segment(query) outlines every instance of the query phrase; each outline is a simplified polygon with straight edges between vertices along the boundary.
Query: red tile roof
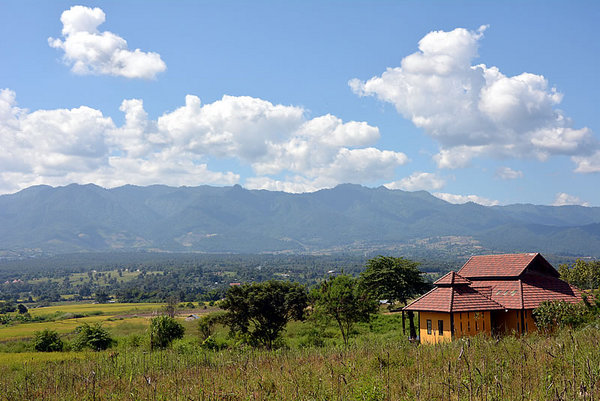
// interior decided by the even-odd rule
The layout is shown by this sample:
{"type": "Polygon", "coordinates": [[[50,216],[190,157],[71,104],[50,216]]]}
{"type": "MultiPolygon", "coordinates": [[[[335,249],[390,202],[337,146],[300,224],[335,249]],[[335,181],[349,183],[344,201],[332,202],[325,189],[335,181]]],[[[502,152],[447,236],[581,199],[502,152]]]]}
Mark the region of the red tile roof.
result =
{"type": "Polygon", "coordinates": [[[467,279],[466,279],[457,273],[453,271],[451,271],[433,283],[433,284],[438,286],[451,285],[458,285],[463,284],[467,285],[471,283],[471,281],[467,279]]]}
{"type": "Polygon", "coordinates": [[[528,309],[532,309],[538,307],[541,302],[548,300],[553,301],[562,300],[567,302],[576,303],[582,300],[581,291],[575,287],[557,278],[538,275],[529,275],[525,274],[522,279],[523,308],[528,309]]]}
{"type": "Polygon", "coordinates": [[[423,296],[406,306],[404,310],[421,311],[457,312],[470,311],[497,310],[505,309],[504,307],[488,298],[473,288],[465,285],[460,285],[455,287],[445,286],[435,288],[423,296]]]}
{"type": "Polygon", "coordinates": [[[561,300],[576,303],[582,300],[581,291],[558,278],[558,273],[539,253],[525,254],[473,256],[461,269],[459,273],[451,272],[445,275],[434,283],[437,287],[406,306],[404,310],[452,312],[494,310],[503,309],[532,309],[538,307],[541,302],[548,300],[561,300]]]}
{"type": "Polygon", "coordinates": [[[520,275],[539,254],[535,253],[525,253],[521,254],[485,255],[472,256],[458,272],[460,275],[469,279],[475,278],[498,277],[516,277],[520,275]]]}

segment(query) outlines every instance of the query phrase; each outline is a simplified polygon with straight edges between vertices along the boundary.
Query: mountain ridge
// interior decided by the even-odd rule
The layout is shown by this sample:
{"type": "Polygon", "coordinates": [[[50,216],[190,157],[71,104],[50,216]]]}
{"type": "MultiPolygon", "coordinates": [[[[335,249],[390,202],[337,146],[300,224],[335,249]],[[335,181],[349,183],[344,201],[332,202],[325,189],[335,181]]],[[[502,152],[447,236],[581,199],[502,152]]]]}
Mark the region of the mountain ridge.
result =
{"type": "Polygon", "coordinates": [[[16,193],[0,196],[0,256],[7,254],[88,252],[92,251],[147,250],[171,252],[244,253],[312,253],[396,251],[405,253],[430,251],[459,252],[519,252],[538,251],[546,253],[600,257],[600,207],[524,205],[486,206],[473,203],[451,204],[424,191],[409,192],[382,187],[369,188],[353,184],[344,184],[310,193],[292,194],[278,191],[248,190],[238,185],[227,187],[200,186],[196,187],[142,186],[129,185],[108,189],[92,184],[72,184],[60,187],[41,185],[30,187],[16,193]]]}

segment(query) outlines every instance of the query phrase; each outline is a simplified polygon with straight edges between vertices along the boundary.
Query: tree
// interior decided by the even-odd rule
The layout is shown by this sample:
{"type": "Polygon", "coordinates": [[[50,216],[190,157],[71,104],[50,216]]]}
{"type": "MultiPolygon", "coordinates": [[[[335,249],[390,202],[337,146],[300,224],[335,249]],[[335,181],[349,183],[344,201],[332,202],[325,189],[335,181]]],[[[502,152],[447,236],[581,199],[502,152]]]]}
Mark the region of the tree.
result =
{"type": "Polygon", "coordinates": [[[173,340],[183,338],[185,331],[184,326],[174,318],[167,315],[163,315],[155,317],[151,320],[150,329],[150,344],[152,349],[159,348],[166,348],[171,344],[173,340]]]}
{"type": "Polygon", "coordinates": [[[263,345],[268,349],[272,349],[289,320],[303,320],[305,309],[307,305],[307,296],[305,288],[296,283],[272,280],[267,282],[247,284],[230,287],[220,306],[228,312],[223,319],[229,327],[232,334],[246,335],[252,343],[263,345]]]}
{"type": "Polygon", "coordinates": [[[56,331],[48,329],[43,329],[45,330],[35,332],[33,342],[34,349],[39,352],[58,352],[63,350],[64,344],[59,335],[56,331]]]}
{"type": "MultiPolygon", "coordinates": [[[[430,284],[424,281],[422,276],[422,272],[418,269],[419,263],[400,257],[396,257],[378,256],[367,261],[366,270],[361,273],[360,277],[361,285],[374,295],[380,299],[388,299],[391,304],[397,301],[405,305],[409,299],[421,294],[430,289],[430,284]]],[[[411,338],[416,338],[416,333],[413,320],[414,312],[408,311],[411,338]]]]}
{"type": "Polygon", "coordinates": [[[577,258],[576,262],[571,265],[565,264],[560,265],[558,270],[560,274],[560,278],[565,281],[581,289],[597,289],[600,285],[600,261],[593,261],[587,262],[577,258]]]}
{"type": "Polygon", "coordinates": [[[376,313],[378,305],[378,301],[371,296],[365,289],[360,286],[358,280],[348,275],[339,275],[339,276],[329,279],[321,283],[319,287],[311,291],[311,299],[315,313],[331,317],[336,321],[340,330],[345,345],[347,346],[350,334],[354,324],[363,321],[369,321],[372,314],[376,313]]]}
{"type": "Polygon", "coordinates": [[[96,292],[95,297],[95,301],[98,303],[107,303],[109,298],[109,296],[107,292],[104,290],[100,289],[96,292]]]}
{"type": "Polygon", "coordinates": [[[18,304],[17,307],[18,313],[21,314],[26,314],[28,312],[28,308],[24,305],[22,304],[18,304]]]}
{"type": "Polygon", "coordinates": [[[74,341],[73,344],[74,349],[80,350],[84,348],[88,348],[97,351],[105,350],[111,346],[114,342],[114,341],[107,329],[103,328],[101,323],[97,323],[93,325],[89,325],[88,323],[84,323],[84,324],[76,328],[77,336],[74,341]]]}

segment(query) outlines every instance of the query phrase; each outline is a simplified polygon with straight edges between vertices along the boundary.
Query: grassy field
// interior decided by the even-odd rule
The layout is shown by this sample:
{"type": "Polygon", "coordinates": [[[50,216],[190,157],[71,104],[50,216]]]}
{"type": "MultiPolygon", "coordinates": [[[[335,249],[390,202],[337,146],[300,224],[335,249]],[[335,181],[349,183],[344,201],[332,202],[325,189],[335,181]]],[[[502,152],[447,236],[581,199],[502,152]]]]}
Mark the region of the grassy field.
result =
{"type": "MultiPolygon", "coordinates": [[[[21,340],[33,337],[34,332],[48,328],[64,335],[73,333],[77,327],[85,323],[91,324],[100,322],[116,336],[123,336],[144,333],[149,323],[149,318],[155,313],[160,313],[164,308],[164,304],[150,303],[139,303],[135,304],[129,303],[99,304],[83,303],[66,303],[53,306],[38,308],[32,308],[29,312],[34,317],[49,317],[51,321],[23,323],[4,326],[0,326],[0,342],[21,340]]],[[[195,310],[196,314],[206,313],[214,310],[214,308],[195,310]]],[[[190,326],[190,332],[196,329],[189,323],[185,321],[185,325],[190,326]]],[[[185,315],[179,316],[182,320],[185,315]]]]}
{"type": "Polygon", "coordinates": [[[600,396],[600,354],[597,341],[600,331],[596,326],[573,332],[566,330],[553,337],[531,335],[520,339],[510,336],[497,340],[483,336],[434,346],[422,346],[410,343],[403,338],[393,340],[377,335],[358,335],[348,349],[333,347],[286,348],[271,352],[242,347],[218,351],[205,350],[190,341],[177,343],[170,350],[150,352],[142,348],[128,348],[96,353],[65,353],[63,359],[43,356],[34,360],[30,354],[19,354],[23,360],[5,360],[0,363],[0,399],[6,400],[368,400],[597,400],[600,396]]]}

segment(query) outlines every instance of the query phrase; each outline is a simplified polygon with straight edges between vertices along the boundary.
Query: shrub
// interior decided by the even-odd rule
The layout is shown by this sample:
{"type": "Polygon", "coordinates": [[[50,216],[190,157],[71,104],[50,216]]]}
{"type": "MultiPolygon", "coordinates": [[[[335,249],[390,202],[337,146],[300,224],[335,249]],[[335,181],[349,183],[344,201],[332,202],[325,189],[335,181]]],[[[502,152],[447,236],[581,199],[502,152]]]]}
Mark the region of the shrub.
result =
{"type": "Polygon", "coordinates": [[[95,351],[105,350],[110,347],[114,342],[114,341],[109,332],[99,323],[92,325],[85,323],[76,329],[77,335],[73,343],[74,349],[79,350],[85,348],[89,348],[95,351]]]}
{"type": "Polygon", "coordinates": [[[154,317],[151,321],[150,328],[150,344],[152,349],[157,348],[165,348],[170,345],[173,340],[182,338],[184,334],[185,330],[182,324],[178,322],[175,318],[165,315],[154,317]]]}
{"type": "Polygon", "coordinates": [[[552,330],[556,327],[562,327],[567,326],[572,327],[576,327],[585,322],[588,313],[587,309],[583,303],[575,304],[560,300],[558,301],[544,301],[537,308],[533,310],[533,316],[537,326],[540,330],[548,332],[552,330]]]}
{"type": "Polygon", "coordinates": [[[216,324],[220,324],[224,323],[226,314],[223,312],[214,312],[201,317],[198,321],[198,330],[201,340],[204,341],[214,333],[214,328],[216,324]]]}
{"type": "Polygon", "coordinates": [[[36,331],[34,334],[33,345],[34,349],[39,352],[58,352],[63,350],[64,344],[59,335],[55,330],[45,329],[41,331],[36,331]]]}

